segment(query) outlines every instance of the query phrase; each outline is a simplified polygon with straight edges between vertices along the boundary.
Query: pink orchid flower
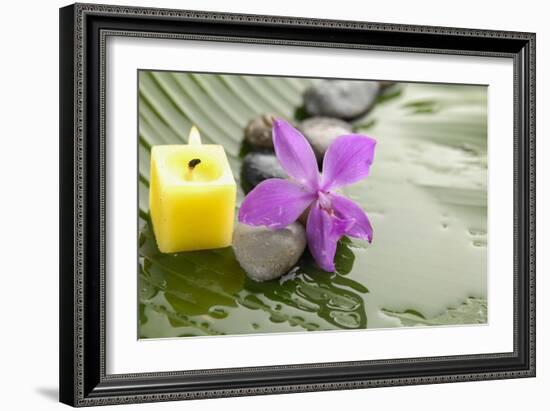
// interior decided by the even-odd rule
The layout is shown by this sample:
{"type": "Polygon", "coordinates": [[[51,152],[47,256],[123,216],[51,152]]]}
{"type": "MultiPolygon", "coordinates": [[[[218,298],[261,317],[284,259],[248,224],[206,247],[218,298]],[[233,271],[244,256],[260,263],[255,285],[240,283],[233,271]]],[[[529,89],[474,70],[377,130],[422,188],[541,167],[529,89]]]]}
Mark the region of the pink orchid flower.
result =
{"type": "Polygon", "coordinates": [[[358,204],[334,192],[339,188],[354,183],[368,176],[373,159],[376,140],[359,134],[349,134],[340,136],[328,147],[323,160],[322,173],[320,173],[314,153],[306,138],[297,130],[285,121],[278,119],[273,122],[273,141],[276,155],[280,163],[290,178],[286,179],[273,178],[265,180],[258,185],[246,196],[239,210],[239,222],[255,226],[266,226],[272,229],[281,229],[296,221],[305,210],[310,207],[306,230],[309,250],[317,263],[324,271],[334,272],[334,258],[338,241],[345,235],[366,240],[371,242],[373,233],[372,227],[366,214],[358,204]]]}

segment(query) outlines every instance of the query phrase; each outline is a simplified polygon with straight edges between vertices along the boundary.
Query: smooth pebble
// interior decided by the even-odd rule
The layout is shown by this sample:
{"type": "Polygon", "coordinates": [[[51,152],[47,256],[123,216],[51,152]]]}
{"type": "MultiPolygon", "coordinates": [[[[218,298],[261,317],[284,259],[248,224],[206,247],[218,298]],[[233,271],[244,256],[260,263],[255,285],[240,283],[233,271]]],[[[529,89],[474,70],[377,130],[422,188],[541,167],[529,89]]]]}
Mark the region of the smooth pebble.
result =
{"type": "Polygon", "coordinates": [[[300,126],[300,129],[304,135],[308,140],[313,148],[318,161],[321,161],[329,145],[338,137],[352,132],[352,125],[340,119],[324,117],[313,117],[303,121],[300,126]]]}
{"type": "Polygon", "coordinates": [[[304,227],[300,224],[295,222],[280,230],[273,230],[265,226],[253,226],[237,223],[233,235],[233,249],[239,263],[250,278],[256,281],[265,281],[277,278],[289,272],[298,261],[305,250],[306,244],[306,233],[304,227]]]}
{"type": "Polygon", "coordinates": [[[272,131],[273,122],[276,117],[271,114],[264,114],[249,121],[249,122],[245,129],[245,140],[253,146],[261,148],[273,148],[272,131]]]}
{"type": "Polygon", "coordinates": [[[367,112],[368,110],[375,102],[379,92],[380,86],[378,82],[368,81],[332,80],[324,80],[319,83],[307,89],[304,93],[304,107],[308,114],[312,116],[319,116],[334,117],[344,119],[353,119],[367,112]]]}
{"type": "Polygon", "coordinates": [[[243,159],[241,171],[241,176],[247,183],[247,192],[261,182],[269,178],[286,178],[287,175],[281,166],[276,156],[270,153],[252,152],[246,155],[243,159]]]}

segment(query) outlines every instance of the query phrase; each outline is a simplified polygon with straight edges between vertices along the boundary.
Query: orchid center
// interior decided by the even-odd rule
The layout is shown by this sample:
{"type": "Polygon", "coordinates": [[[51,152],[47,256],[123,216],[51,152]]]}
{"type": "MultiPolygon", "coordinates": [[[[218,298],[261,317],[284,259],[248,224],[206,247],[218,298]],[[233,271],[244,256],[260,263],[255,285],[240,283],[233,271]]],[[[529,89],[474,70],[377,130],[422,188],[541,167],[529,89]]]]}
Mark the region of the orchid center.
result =
{"type": "Polygon", "coordinates": [[[329,213],[332,209],[332,204],[328,195],[328,192],[326,192],[319,190],[317,193],[320,207],[329,213]]]}

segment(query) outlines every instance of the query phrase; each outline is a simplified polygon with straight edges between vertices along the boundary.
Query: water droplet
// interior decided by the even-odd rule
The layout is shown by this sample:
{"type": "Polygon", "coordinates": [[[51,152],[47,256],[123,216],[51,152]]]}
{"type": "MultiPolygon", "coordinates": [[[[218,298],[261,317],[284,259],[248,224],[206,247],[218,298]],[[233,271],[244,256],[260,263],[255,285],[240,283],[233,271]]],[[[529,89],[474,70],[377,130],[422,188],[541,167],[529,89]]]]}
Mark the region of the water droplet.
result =
{"type": "Polygon", "coordinates": [[[307,329],[314,330],[318,329],[321,327],[317,324],[313,323],[307,323],[304,325],[307,329]]]}
{"type": "Polygon", "coordinates": [[[473,246],[478,247],[485,247],[487,244],[487,242],[483,240],[475,240],[472,242],[473,246]]]}
{"type": "Polygon", "coordinates": [[[353,300],[349,298],[332,298],[327,301],[327,307],[334,309],[336,309],[346,311],[353,311],[357,309],[360,305],[360,302],[353,300]]]}
{"type": "Polygon", "coordinates": [[[486,230],[482,229],[474,228],[469,228],[468,231],[469,234],[473,236],[481,236],[486,235],[486,230]]]}
{"type": "Polygon", "coordinates": [[[270,320],[275,323],[281,323],[286,321],[286,317],[285,316],[278,313],[272,313],[271,317],[270,315],[270,320]]]}
{"type": "Polygon", "coordinates": [[[302,324],[306,321],[305,320],[303,317],[297,316],[293,316],[292,319],[295,323],[302,324]]]}
{"type": "Polygon", "coordinates": [[[256,310],[257,309],[264,305],[261,300],[257,297],[253,295],[248,295],[242,300],[240,300],[241,305],[242,305],[247,308],[256,310]]]}
{"type": "Polygon", "coordinates": [[[344,327],[349,328],[358,328],[360,325],[360,317],[358,313],[352,312],[351,313],[347,312],[340,312],[336,311],[330,313],[330,317],[338,324],[344,327]]]}
{"type": "Polygon", "coordinates": [[[221,319],[226,318],[229,314],[227,311],[220,307],[211,307],[209,310],[209,315],[214,318],[217,319],[221,319]]]}

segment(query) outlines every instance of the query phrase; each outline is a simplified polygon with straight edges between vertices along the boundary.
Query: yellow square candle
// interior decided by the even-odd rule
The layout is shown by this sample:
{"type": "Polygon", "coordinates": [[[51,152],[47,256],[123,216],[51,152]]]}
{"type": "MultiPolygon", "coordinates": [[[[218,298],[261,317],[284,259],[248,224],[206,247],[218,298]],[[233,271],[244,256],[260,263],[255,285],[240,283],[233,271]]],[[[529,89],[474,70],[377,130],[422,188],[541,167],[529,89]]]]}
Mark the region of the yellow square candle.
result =
{"type": "Polygon", "coordinates": [[[233,228],[236,196],[236,184],[222,145],[201,145],[199,132],[193,127],[187,145],[165,145],[153,146],[151,154],[151,172],[149,198],[151,219],[158,247],[161,252],[166,253],[226,247],[231,245],[233,228]]]}

